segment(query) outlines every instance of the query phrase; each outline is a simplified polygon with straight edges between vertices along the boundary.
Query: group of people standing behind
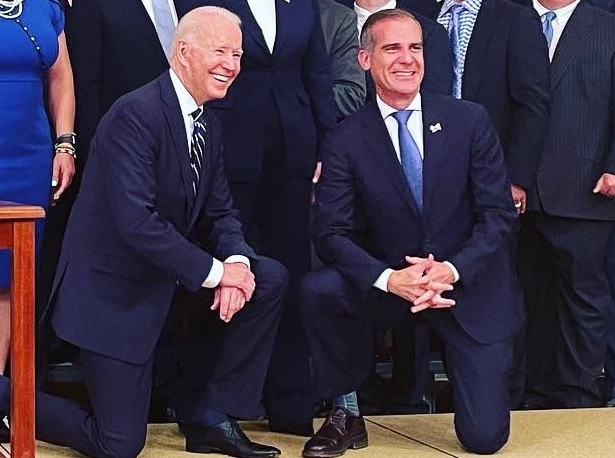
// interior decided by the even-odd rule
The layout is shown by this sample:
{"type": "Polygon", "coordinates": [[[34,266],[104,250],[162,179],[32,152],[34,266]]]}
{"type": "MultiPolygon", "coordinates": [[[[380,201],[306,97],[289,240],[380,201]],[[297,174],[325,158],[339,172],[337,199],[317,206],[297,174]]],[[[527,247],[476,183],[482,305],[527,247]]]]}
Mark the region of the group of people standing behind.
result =
{"type": "MultiPolygon", "coordinates": [[[[443,340],[443,359],[453,390],[456,434],[465,450],[493,454],[509,440],[510,409],[597,407],[606,404],[598,382],[604,373],[615,383],[615,332],[612,289],[615,283],[615,88],[615,2],[604,0],[77,0],[0,0],[0,96],[4,121],[0,131],[0,198],[48,208],[46,237],[37,225],[40,343],[51,328],[59,338],[77,347],[90,406],[37,393],[37,437],[97,457],[136,457],[144,446],[151,391],[157,391],[174,413],[188,451],[246,457],[274,457],[280,450],[250,441],[234,420],[267,417],[270,430],[310,437],[303,450],[304,457],[332,457],[368,443],[356,393],[372,368],[372,331],[409,320],[413,340],[415,372],[424,374],[428,358],[422,330],[430,328],[443,340]],[[317,400],[331,400],[331,413],[316,434],[311,426],[317,400]],[[312,245],[321,267],[313,269],[312,245]]],[[[0,292],[0,374],[4,373],[9,346],[9,300],[4,288],[0,292]]],[[[0,375],[0,413],[8,414],[8,378],[0,375]]],[[[8,288],[8,255],[2,254],[0,287],[8,288]]],[[[421,396],[428,380],[418,376],[412,392],[421,396]]]]}

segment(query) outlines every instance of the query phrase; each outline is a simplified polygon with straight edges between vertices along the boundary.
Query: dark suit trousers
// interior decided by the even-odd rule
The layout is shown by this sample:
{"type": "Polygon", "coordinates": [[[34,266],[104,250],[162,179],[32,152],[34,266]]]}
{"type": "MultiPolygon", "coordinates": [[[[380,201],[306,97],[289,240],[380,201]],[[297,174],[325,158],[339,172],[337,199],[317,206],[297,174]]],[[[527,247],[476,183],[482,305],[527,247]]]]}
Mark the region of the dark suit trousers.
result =
{"type": "MultiPolygon", "coordinates": [[[[219,326],[217,332],[224,335],[207,355],[217,354],[211,366],[211,359],[200,360],[202,347],[191,348],[181,361],[186,373],[181,400],[190,404],[189,419],[198,419],[198,411],[203,406],[237,417],[255,417],[258,413],[261,394],[273,341],[281,312],[281,306],[288,281],[286,270],[276,261],[261,258],[252,265],[258,285],[252,300],[227,325],[219,326]]],[[[143,364],[131,364],[81,349],[84,381],[89,395],[91,410],[69,400],[37,392],[36,405],[36,436],[43,441],[70,447],[86,456],[108,458],[128,458],[137,456],[145,444],[152,378],[153,356],[143,364]]],[[[196,322],[193,330],[199,330],[181,342],[200,343],[211,337],[207,325],[196,322]]],[[[195,303],[212,317],[215,313],[209,310],[211,300],[195,303]]]]}
{"type": "MultiPolygon", "coordinates": [[[[611,318],[607,330],[606,353],[606,357],[604,361],[604,371],[606,372],[607,384],[607,400],[613,398],[613,391],[615,391],[615,301],[613,301],[613,308],[611,312],[611,318]]],[[[611,288],[611,296],[615,296],[615,230],[613,230],[610,235],[606,253],[606,258],[604,264],[604,269],[611,288]]]]}
{"type": "Polygon", "coordinates": [[[240,212],[243,227],[248,243],[258,252],[278,260],[288,268],[290,275],[289,293],[272,356],[270,369],[265,391],[265,402],[269,419],[275,426],[290,428],[308,423],[312,417],[314,405],[309,369],[307,341],[295,300],[295,292],[302,275],[310,268],[310,248],[308,232],[308,222],[311,179],[306,176],[290,176],[287,170],[281,124],[277,108],[272,98],[269,107],[264,107],[261,116],[268,116],[266,153],[261,174],[257,179],[249,182],[229,182],[235,206],[240,212]]]}
{"type": "Polygon", "coordinates": [[[251,268],[255,275],[257,287],[251,301],[226,324],[220,320],[218,312],[209,310],[213,300],[213,290],[202,289],[197,293],[178,290],[157,350],[157,375],[167,376],[167,380],[157,379],[157,384],[163,386],[170,398],[169,404],[175,406],[178,421],[203,421],[201,415],[204,409],[212,409],[238,418],[253,419],[261,417],[263,413],[260,402],[288,282],[288,274],[281,264],[269,258],[261,257],[251,261],[251,268]]]}
{"type": "Polygon", "coordinates": [[[608,239],[613,225],[609,222],[553,217],[537,211],[524,215],[519,246],[519,274],[525,296],[527,320],[526,354],[527,368],[526,401],[536,406],[567,408],[600,406],[602,401],[597,383],[604,363],[608,322],[612,311],[612,299],[608,281],[604,272],[604,262],[608,239]]]}
{"type": "MultiPolygon", "coordinates": [[[[335,269],[325,267],[307,274],[301,285],[301,306],[313,360],[313,370],[316,394],[320,398],[329,398],[356,390],[367,376],[371,362],[371,337],[372,323],[384,324],[387,319],[391,324],[410,313],[408,303],[394,296],[372,288],[367,295],[361,297],[335,269]]],[[[453,388],[456,432],[461,443],[467,450],[477,453],[493,453],[501,448],[508,440],[510,418],[508,406],[508,381],[512,360],[512,341],[508,340],[489,344],[481,344],[470,337],[461,327],[448,310],[433,310],[422,313],[422,317],[443,339],[447,371],[453,388]]]]}
{"type": "MultiPolygon", "coordinates": [[[[615,300],[613,303],[614,307],[607,333],[607,351],[604,366],[608,382],[608,399],[613,397],[612,393],[615,387],[615,300]]],[[[605,265],[605,270],[611,289],[612,296],[615,296],[615,230],[613,230],[610,235],[606,254],[605,265]]]]}
{"type": "Polygon", "coordinates": [[[84,380],[90,400],[91,410],[73,401],[39,392],[36,397],[36,437],[46,442],[69,447],[84,455],[97,458],[117,457],[128,458],[137,456],[145,444],[150,393],[152,377],[152,357],[142,365],[135,365],[87,351],[82,349],[80,353],[84,380]]]}

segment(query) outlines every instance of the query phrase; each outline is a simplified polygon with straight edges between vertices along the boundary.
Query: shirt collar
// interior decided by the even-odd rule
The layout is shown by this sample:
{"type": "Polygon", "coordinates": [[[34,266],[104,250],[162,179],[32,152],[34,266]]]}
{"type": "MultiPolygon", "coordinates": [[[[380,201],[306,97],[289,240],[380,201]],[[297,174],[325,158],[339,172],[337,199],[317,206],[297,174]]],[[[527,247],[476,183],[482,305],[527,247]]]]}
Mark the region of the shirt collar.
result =
{"type": "Polygon", "coordinates": [[[553,10],[550,10],[545,7],[537,0],[533,0],[533,5],[538,14],[542,17],[545,14],[550,11],[556,12],[556,16],[555,20],[561,23],[566,17],[571,15],[580,2],[580,0],[577,0],[574,2],[561,8],[553,10]]]}
{"type": "MultiPolygon", "coordinates": [[[[376,99],[377,104],[383,118],[384,119],[396,112],[401,111],[386,104],[377,94],[376,99]]],[[[409,110],[421,112],[422,110],[421,96],[418,92],[410,104],[405,110],[409,110]]]]}
{"type": "Polygon", "coordinates": [[[461,2],[457,2],[454,0],[444,0],[442,8],[438,17],[441,17],[448,13],[451,7],[456,4],[463,4],[468,11],[476,15],[478,14],[482,4],[482,0],[465,0],[461,2]]]}
{"type": "Polygon", "coordinates": [[[173,69],[169,70],[171,80],[176,94],[178,98],[181,111],[183,116],[189,116],[200,107],[197,104],[173,69]]]}
{"type": "Polygon", "coordinates": [[[359,6],[358,6],[356,2],[354,4],[354,10],[362,25],[370,15],[376,12],[388,9],[392,9],[396,8],[396,0],[390,0],[375,11],[369,11],[359,6]]]}

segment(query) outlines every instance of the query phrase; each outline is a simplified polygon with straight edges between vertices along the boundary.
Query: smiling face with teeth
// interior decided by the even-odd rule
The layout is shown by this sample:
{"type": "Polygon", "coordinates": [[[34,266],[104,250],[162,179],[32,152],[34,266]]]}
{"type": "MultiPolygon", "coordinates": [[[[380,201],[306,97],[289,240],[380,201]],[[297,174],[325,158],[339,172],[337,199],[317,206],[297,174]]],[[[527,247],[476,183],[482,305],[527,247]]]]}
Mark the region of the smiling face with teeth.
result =
{"type": "Polygon", "coordinates": [[[201,22],[198,27],[192,28],[187,35],[185,40],[178,40],[176,48],[176,55],[171,61],[171,65],[199,106],[208,101],[223,98],[231,84],[240,72],[240,60],[242,53],[242,35],[239,25],[228,17],[221,14],[208,14],[205,21],[201,22]]]}
{"type": "Polygon", "coordinates": [[[359,52],[359,62],[364,70],[369,70],[374,81],[377,94],[386,103],[390,106],[397,109],[405,109],[411,102],[419,91],[424,72],[422,37],[421,29],[417,21],[411,16],[401,15],[397,16],[384,16],[369,24],[365,24],[371,28],[362,35],[362,46],[359,52]]]}

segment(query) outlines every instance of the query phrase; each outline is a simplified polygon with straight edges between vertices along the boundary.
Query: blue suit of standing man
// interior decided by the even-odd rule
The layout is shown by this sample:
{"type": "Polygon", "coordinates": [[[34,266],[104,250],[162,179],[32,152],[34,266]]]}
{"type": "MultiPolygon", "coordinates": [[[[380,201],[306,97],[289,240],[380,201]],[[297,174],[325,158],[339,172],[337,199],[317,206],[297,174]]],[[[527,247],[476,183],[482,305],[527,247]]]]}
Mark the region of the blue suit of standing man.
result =
{"type": "Polygon", "coordinates": [[[359,60],[363,68],[372,72],[378,99],[344,121],[326,139],[322,146],[323,174],[317,188],[314,231],[316,251],[328,266],[307,275],[302,284],[302,307],[311,348],[317,396],[333,398],[333,410],[317,434],[304,445],[303,457],[328,457],[367,445],[367,434],[352,391],[359,387],[370,367],[370,319],[373,314],[390,323],[412,312],[420,314],[444,340],[447,368],[454,392],[456,434],[465,449],[482,454],[495,453],[509,439],[508,376],[512,361],[512,339],[523,322],[521,297],[513,262],[515,215],[502,150],[485,108],[445,96],[419,93],[423,69],[420,23],[404,9],[383,10],[370,16],[363,27],[359,60]],[[412,168],[406,158],[419,156],[412,168]],[[398,123],[396,116],[411,115],[398,123]]]}
{"type": "MultiPolygon", "coordinates": [[[[206,290],[199,307],[207,313],[207,330],[215,321],[220,337],[196,357],[215,352],[209,380],[198,389],[198,383],[191,384],[194,416],[182,419],[187,451],[257,458],[277,456],[278,449],[250,442],[230,416],[252,418],[260,415],[260,399],[288,278],[285,268],[275,261],[257,256],[244,240],[224,172],[219,125],[206,105],[211,100],[222,98],[240,70],[241,47],[240,19],[222,8],[201,8],[188,13],[179,23],[172,43],[171,70],[147,85],[119,99],[104,116],[94,137],[82,188],[70,218],[51,299],[55,304],[52,323],[58,336],[79,348],[91,410],[68,400],[39,393],[36,399],[36,434],[39,439],[69,447],[91,457],[128,458],[138,456],[145,443],[155,346],[174,297],[206,290]]],[[[0,378],[0,408],[6,408],[8,379],[0,378]]]]}

